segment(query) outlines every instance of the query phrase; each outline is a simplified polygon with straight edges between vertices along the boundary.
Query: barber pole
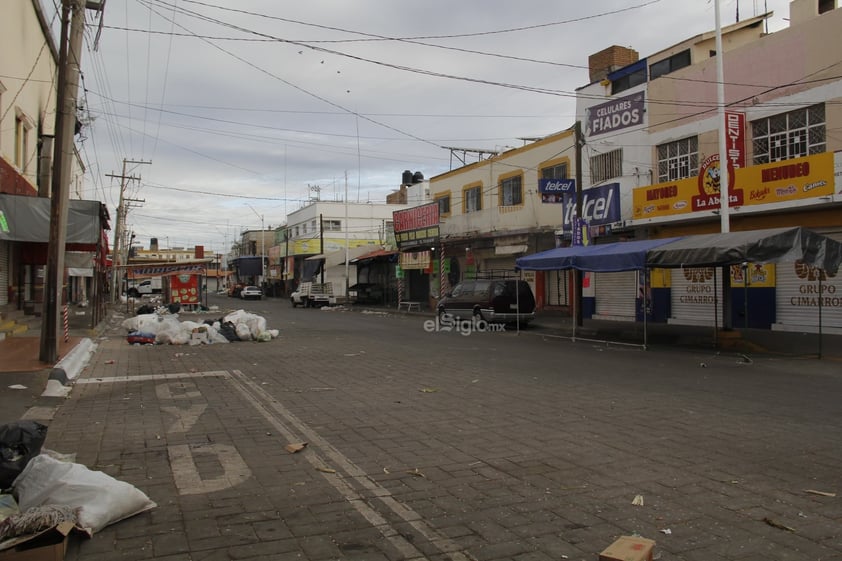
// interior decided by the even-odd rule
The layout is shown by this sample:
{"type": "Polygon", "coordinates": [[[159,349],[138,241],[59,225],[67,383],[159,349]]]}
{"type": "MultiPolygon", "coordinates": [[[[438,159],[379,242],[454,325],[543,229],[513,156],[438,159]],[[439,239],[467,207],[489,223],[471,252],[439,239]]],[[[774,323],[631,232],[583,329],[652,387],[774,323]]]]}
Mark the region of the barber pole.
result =
{"type": "Polygon", "coordinates": [[[69,341],[69,327],[68,310],[68,306],[65,304],[63,307],[63,317],[64,337],[64,341],[67,342],[69,341]]]}
{"type": "Polygon", "coordinates": [[[448,281],[447,274],[445,270],[445,247],[442,245],[440,248],[439,259],[440,281],[440,297],[444,298],[448,291],[448,281]]]}
{"type": "Polygon", "coordinates": [[[403,282],[402,278],[398,278],[397,281],[398,303],[399,308],[400,306],[400,302],[404,301],[403,300],[403,282]]]}

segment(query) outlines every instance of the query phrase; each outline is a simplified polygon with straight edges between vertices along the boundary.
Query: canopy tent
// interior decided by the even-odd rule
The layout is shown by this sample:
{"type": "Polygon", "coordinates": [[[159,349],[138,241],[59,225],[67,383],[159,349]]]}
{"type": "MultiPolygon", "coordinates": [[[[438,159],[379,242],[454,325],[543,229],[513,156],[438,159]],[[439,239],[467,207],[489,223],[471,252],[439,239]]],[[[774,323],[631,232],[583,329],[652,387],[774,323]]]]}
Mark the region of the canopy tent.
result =
{"type": "Polygon", "coordinates": [[[584,246],[574,246],[554,249],[516,259],[516,267],[523,270],[537,270],[544,271],[574,269],[585,271],[604,272],[617,272],[633,270],[643,270],[646,266],[647,252],[653,248],[659,247],[681,238],[665,238],[667,239],[641,240],[584,246]]]}
{"type": "MultiPolygon", "coordinates": [[[[748,262],[759,263],[793,262],[800,261],[835,275],[842,263],[842,243],[802,227],[788,227],[740,232],[720,233],[654,240],[641,240],[589,246],[578,246],[555,249],[516,259],[517,269],[540,271],[574,269],[597,272],[616,272],[654,268],[709,267],[726,266],[748,262]]],[[[644,348],[646,345],[646,317],[644,313],[644,348]]],[[[821,323],[818,334],[821,340],[821,323]]],[[[574,341],[576,329],[574,321],[574,341]]]]}
{"type": "Polygon", "coordinates": [[[736,265],[746,262],[762,263],[802,261],[832,274],[836,273],[842,261],[842,243],[801,227],[792,227],[690,236],[648,250],[646,263],[649,268],[669,268],[736,265]]]}
{"type": "MultiPolygon", "coordinates": [[[[0,194],[0,240],[27,242],[49,243],[50,238],[51,202],[49,198],[0,194]]],[[[88,244],[93,250],[102,237],[102,203],[94,201],[71,199],[68,205],[66,244],[88,244]]]]}

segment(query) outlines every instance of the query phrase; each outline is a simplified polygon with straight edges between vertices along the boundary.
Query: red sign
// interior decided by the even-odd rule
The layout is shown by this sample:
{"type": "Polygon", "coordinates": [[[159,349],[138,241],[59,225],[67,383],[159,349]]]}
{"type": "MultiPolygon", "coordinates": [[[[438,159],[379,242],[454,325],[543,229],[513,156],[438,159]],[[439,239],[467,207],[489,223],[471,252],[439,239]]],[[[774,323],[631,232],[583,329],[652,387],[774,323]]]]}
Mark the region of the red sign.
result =
{"type": "Polygon", "coordinates": [[[393,212],[393,221],[395,234],[397,233],[431,227],[439,225],[439,208],[438,203],[431,203],[407,209],[393,212]]]}
{"type": "Polygon", "coordinates": [[[745,113],[731,112],[725,111],[725,117],[726,149],[727,159],[731,168],[744,168],[746,164],[745,135],[745,113]]]}
{"type": "Polygon", "coordinates": [[[179,302],[183,304],[196,304],[200,302],[199,279],[199,275],[175,275],[170,277],[171,289],[172,296],[171,298],[172,302],[179,302]]]}
{"type": "MultiPolygon", "coordinates": [[[[720,209],[720,163],[718,153],[710,156],[702,163],[698,177],[698,195],[691,197],[691,206],[693,211],[720,209]]],[[[728,183],[729,207],[742,206],[744,197],[742,189],[735,189],[735,171],[729,160],[728,165],[728,183]]]]}

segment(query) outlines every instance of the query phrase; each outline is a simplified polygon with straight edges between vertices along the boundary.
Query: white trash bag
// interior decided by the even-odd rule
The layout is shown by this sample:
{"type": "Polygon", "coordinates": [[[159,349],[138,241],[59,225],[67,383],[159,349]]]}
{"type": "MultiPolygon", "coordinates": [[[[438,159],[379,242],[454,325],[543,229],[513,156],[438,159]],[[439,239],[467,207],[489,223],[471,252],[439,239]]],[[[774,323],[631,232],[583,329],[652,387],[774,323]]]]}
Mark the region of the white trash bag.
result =
{"type": "Polygon", "coordinates": [[[18,500],[21,511],[44,505],[63,505],[80,509],[78,525],[91,534],[99,531],[111,524],[158,506],[148,496],[130,484],[116,479],[100,471],[92,471],[82,464],[59,461],[45,454],[40,454],[31,460],[13,483],[13,491],[18,500]]]}

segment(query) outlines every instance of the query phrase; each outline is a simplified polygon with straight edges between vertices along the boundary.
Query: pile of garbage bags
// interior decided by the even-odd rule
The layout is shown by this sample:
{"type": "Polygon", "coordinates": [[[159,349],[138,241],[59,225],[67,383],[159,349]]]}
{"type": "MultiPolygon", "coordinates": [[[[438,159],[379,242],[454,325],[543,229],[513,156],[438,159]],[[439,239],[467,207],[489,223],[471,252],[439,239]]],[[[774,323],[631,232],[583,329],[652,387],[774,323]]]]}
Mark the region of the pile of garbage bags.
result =
{"type": "Polygon", "coordinates": [[[75,461],[75,455],[68,456],[42,448],[48,427],[33,421],[19,421],[0,426],[0,552],[27,541],[36,535],[60,524],[70,523],[76,530],[91,536],[106,526],[158,506],[147,495],[127,482],[120,481],[100,471],[93,471],[75,461]]]}
{"type": "Polygon", "coordinates": [[[202,323],[190,321],[179,321],[178,315],[161,310],[154,313],[141,314],[123,321],[122,326],[129,331],[127,341],[132,344],[158,344],[191,345],[225,343],[240,341],[251,341],[266,342],[278,337],[280,331],[267,329],[265,318],[242,310],[232,312],[222,318],[214,320],[207,320],[202,323]]]}

